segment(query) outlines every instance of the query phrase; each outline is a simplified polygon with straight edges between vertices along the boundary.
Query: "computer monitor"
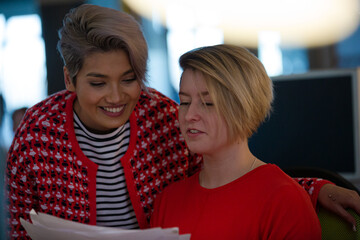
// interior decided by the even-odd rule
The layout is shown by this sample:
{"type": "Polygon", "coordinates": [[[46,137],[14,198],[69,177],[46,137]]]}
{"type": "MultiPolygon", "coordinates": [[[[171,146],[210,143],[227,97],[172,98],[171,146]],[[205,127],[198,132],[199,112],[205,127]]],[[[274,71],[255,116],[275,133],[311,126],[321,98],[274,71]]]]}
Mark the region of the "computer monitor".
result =
{"type": "Polygon", "coordinates": [[[260,159],[266,162],[276,164],[282,168],[299,166],[304,167],[315,167],[327,169],[341,174],[355,184],[360,180],[360,148],[359,144],[360,126],[359,120],[360,92],[360,74],[359,69],[344,69],[338,70],[313,71],[302,74],[297,74],[272,78],[274,86],[274,99],[272,112],[269,118],[261,125],[259,129],[249,140],[249,146],[252,152],[260,159]]]}

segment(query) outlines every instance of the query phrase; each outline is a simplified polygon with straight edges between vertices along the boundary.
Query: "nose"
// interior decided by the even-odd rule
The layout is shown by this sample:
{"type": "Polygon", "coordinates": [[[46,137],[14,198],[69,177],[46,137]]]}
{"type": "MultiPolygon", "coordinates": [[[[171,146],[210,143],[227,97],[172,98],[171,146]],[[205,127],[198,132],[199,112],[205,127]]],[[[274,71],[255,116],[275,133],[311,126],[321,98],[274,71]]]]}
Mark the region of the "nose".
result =
{"type": "Polygon", "coordinates": [[[199,112],[200,114],[200,109],[195,105],[197,104],[191,103],[188,106],[188,107],[185,113],[185,120],[188,121],[198,121],[200,118],[199,112]]]}
{"type": "Polygon", "coordinates": [[[114,104],[116,104],[120,102],[121,100],[122,93],[121,88],[113,86],[110,86],[108,92],[107,96],[106,98],[107,102],[114,104]]]}

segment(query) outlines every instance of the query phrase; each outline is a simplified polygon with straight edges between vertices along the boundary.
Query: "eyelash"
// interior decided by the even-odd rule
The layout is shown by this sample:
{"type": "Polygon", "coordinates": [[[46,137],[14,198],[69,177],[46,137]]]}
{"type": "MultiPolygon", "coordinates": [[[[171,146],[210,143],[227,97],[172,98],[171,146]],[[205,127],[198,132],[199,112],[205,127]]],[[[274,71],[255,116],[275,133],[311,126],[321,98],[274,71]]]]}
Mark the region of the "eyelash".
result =
{"type": "MultiPolygon", "coordinates": [[[[90,85],[95,87],[99,87],[104,85],[106,83],[100,82],[90,82],[90,85]]],[[[129,79],[121,80],[125,83],[131,83],[137,80],[136,78],[130,78],[132,79],[129,79]]]]}
{"type": "Polygon", "coordinates": [[[128,83],[129,83],[133,82],[137,80],[136,78],[130,78],[132,79],[127,79],[123,80],[123,82],[128,83]]]}
{"type": "Polygon", "coordinates": [[[99,87],[105,84],[101,82],[91,82],[90,85],[95,87],[99,87]]]}
{"type": "MultiPolygon", "coordinates": [[[[182,102],[181,101],[180,106],[182,105],[185,106],[191,104],[188,102],[182,102]]],[[[214,104],[212,103],[203,103],[204,105],[209,106],[214,106],[214,104]]]]}

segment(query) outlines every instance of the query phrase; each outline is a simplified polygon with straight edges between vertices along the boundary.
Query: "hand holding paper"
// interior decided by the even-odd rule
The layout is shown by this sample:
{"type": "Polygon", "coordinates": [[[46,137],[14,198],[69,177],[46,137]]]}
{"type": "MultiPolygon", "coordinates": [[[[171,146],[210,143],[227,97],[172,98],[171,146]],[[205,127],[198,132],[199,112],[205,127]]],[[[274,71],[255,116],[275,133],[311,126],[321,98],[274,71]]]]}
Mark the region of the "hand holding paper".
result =
{"type": "Polygon", "coordinates": [[[59,218],[54,216],[42,213],[37,213],[33,210],[30,211],[31,223],[21,218],[20,221],[30,237],[34,240],[46,240],[50,239],[55,240],[66,240],[70,239],[83,240],[96,240],[94,239],[109,240],[117,239],[136,240],[190,240],[190,234],[183,235],[179,235],[179,228],[168,228],[164,229],[160,228],[153,228],[141,230],[132,230],[116,228],[104,227],[89,225],[59,218]]]}

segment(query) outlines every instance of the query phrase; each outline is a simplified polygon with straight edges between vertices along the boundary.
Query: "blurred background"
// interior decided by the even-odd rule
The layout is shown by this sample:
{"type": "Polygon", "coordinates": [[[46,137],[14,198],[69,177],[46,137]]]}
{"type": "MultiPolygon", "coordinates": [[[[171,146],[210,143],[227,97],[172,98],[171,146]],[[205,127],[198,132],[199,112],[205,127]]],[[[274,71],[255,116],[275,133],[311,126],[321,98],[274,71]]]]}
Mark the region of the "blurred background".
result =
{"type": "Polygon", "coordinates": [[[270,76],[284,75],[322,69],[352,68],[360,65],[360,40],[358,0],[318,0],[314,1],[276,0],[223,1],[201,0],[154,0],[150,1],[140,0],[90,0],[86,1],[64,0],[0,0],[0,89],[5,105],[0,142],[7,148],[10,144],[13,136],[11,115],[17,109],[31,106],[48,95],[64,88],[61,58],[56,50],[57,33],[64,15],[70,9],[82,3],[90,3],[122,10],[134,15],[142,25],[149,47],[149,85],[176,100],[180,70],[178,66],[178,57],[187,50],[200,46],[227,42],[245,46],[258,56],[265,66],[270,76]]]}

